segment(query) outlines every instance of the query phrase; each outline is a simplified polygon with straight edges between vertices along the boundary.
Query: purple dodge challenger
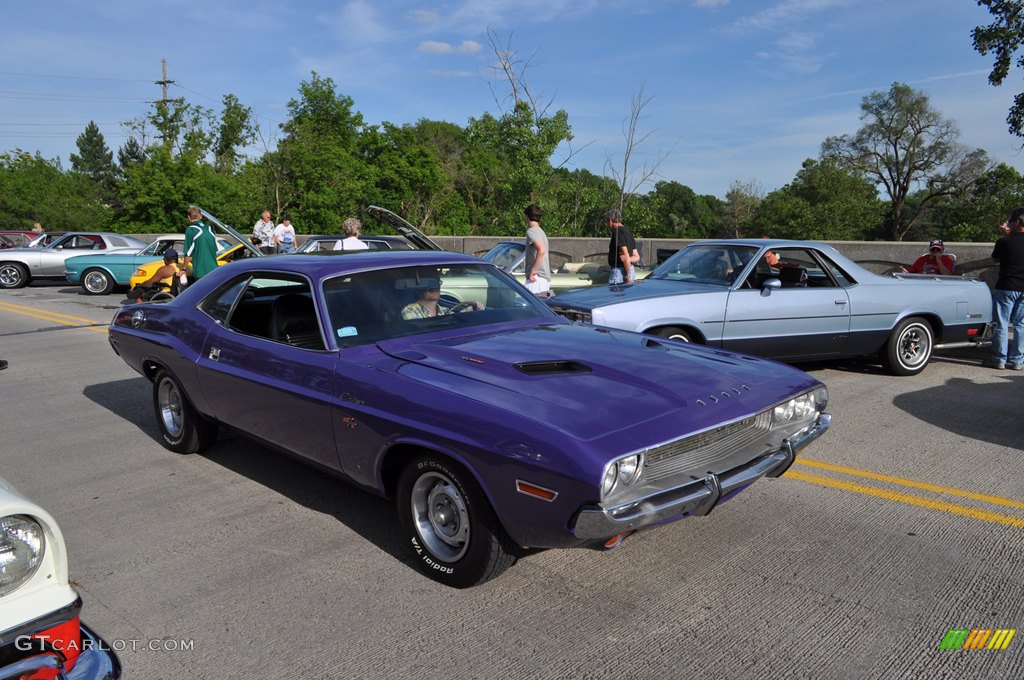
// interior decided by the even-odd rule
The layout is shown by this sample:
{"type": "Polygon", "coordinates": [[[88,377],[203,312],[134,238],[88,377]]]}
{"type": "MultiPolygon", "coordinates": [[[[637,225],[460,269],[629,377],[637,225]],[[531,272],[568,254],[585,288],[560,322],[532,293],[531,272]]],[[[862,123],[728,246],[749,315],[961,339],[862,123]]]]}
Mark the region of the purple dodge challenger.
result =
{"type": "Polygon", "coordinates": [[[165,447],[179,453],[200,452],[214,443],[219,426],[225,426],[394,500],[417,565],[426,575],[454,588],[476,585],[501,574],[527,548],[614,547],[636,530],[691,515],[701,515],[758,479],[784,474],[797,452],[828,430],[827,389],[818,380],[791,366],[719,349],[571,322],[555,314],[506,273],[479,258],[444,252],[371,251],[339,256],[296,255],[238,261],[209,274],[169,303],[128,305],[117,313],[108,331],[111,345],[127,364],[153,382],[153,408],[165,447]],[[478,300],[455,303],[438,295],[442,282],[480,291],[478,300]]]}

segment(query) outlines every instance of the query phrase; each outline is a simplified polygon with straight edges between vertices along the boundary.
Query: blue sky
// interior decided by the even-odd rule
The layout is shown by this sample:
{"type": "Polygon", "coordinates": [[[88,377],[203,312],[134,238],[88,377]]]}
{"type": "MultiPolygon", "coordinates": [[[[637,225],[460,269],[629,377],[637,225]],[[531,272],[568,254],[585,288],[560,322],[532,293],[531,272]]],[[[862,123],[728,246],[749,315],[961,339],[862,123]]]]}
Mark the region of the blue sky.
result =
{"type": "MultiPolygon", "coordinates": [[[[505,91],[490,68],[495,61],[486,39],[489,28],[533,63],[525,78],[536,92],[569,114],[576,152],[566,164],[606,175],[606,163],[620,164],[625,143],[622,132],[632,98],[642,87],[649,98],[639,132],[651,134],[636,152],[634,168],[663,157],[658,176],[722,198],[732,182],[753,183],[767,193],[790,182],[805,158],[817,156],[824,137],[857,131],[862,97],[900,80],[927,94],[935,108],[959,124],[962,142],[1024,171],[1021,141],[1007,134],[1005,118],[1014,93],[1024,90],[1024,75],[1016,68],[1001,89],[986,83],[992,60],[972,51],[970,29],[990,22],[990,14],[971,0],[452,0],[438,2],[266,0],[119,0],[89,1],[10,2],[4,9],[5,38],[0,45],[0,152],[17,148],[61,158],[65,166],[87,121],[95,120],[113,150],[127,139],[122,122],[142,116],[159,96],[161,59],[167,58],[170,94],[218,110],[222,95],[232,93],[255,112],[271,146],[299,85],[313,70],[332,79],[369,122],[411,123],[423,117],[463,124],[471,117],[498,110],[492,90],[505,91]]],[[[564,162],[568,149],[562,148],[552,161],[564,162]]]]}

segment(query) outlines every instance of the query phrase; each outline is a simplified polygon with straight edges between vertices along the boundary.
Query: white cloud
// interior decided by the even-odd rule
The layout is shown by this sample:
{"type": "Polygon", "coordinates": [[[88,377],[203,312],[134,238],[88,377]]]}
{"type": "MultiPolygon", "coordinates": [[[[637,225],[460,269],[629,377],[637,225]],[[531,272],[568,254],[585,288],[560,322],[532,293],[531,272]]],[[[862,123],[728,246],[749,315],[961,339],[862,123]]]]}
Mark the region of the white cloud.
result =
{"type": "Polygon", "coordinates": [[[363,0],[354,0],[342,7],[340,11],[335,13],[326,13],[319,15],[318,19],[336,32],[346,44],[352,44],[363,45],[390,42],[393,37],[393,31],[384,23],[379,22],[373,6],[363,0]]]}
{"type": "Polygon", "coordinates": [[[463,70],[428,70],[427,74],[433,77],[448,78],[468,78],[474,75],[472,72],[463,70]]]}
{"type": "Polygon", "coordinates": [[[694,0],[693,5],[697,7],[706,8],[712,8],[716,7],[723,6],[729,3],[729,0],[694,0]]]}
{"type": "Polygon", "coordinates": [[[736,22],[735,28],[743,30],[771,30],[781,26],[787,26],[802,19],[806,16],[832,8],[849,4],[849,0],[784,0],[774,6],[743,18],[736,22]]]}
{"type": "Polygon", "coordinates": [[[422,41],[417,48],[418,52],[429,54],[449,54],[455,51],[451,44],[445,42],[433,41],[422,41]]]}
{"type": "Polygon", "coordinates": [[[458,53],[466,55],[470,55],[478,53],[482,49],[482,45],[478,42],[473,40],[465,40],[458,46],[458,53]]]}
{"type": "Polygon", "coordinates": [[[438,22],[441,16],[437,11],[422,9],[420,10],[414,10],[409,12],[408,15],[413,22],[424,24],[429,24],[438,22]]]}

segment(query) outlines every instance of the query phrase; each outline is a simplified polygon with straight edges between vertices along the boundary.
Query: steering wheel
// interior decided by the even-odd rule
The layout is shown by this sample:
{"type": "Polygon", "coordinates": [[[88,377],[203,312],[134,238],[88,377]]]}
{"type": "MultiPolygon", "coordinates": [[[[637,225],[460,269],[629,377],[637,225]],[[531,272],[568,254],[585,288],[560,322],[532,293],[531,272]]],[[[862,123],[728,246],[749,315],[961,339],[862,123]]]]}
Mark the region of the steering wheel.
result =
{"type": "Polygon", "coordinates": [[[466,301],[457,304],[449,309],[448,314],[460,313],[471,309],[476,310],[476,301],[466,301]]]}

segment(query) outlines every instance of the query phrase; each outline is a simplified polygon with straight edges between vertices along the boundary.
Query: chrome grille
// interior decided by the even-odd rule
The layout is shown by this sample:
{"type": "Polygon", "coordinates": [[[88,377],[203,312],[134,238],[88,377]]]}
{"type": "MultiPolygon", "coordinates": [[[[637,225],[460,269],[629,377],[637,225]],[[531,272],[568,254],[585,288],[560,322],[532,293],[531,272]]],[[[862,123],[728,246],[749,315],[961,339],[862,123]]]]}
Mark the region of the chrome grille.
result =
{"type": "Polygon", "coordinates": [[[592,319],[592,313],[588,311],[583,311],[559,307],[552,307],[553,311],[572,321],[578,322],[591,323],[592,319]]]}
{"type": "Polygon", "coordinates": [[[738,450],[756,443],[771,428],[771,419],[770,410],[761,413],[722,427],[710,430],[657,447],[645,453],[644,479],[649,482],[659,480],[688,470],[699,469],[703,472],[703,467],[712,464],[738,450]]]}

